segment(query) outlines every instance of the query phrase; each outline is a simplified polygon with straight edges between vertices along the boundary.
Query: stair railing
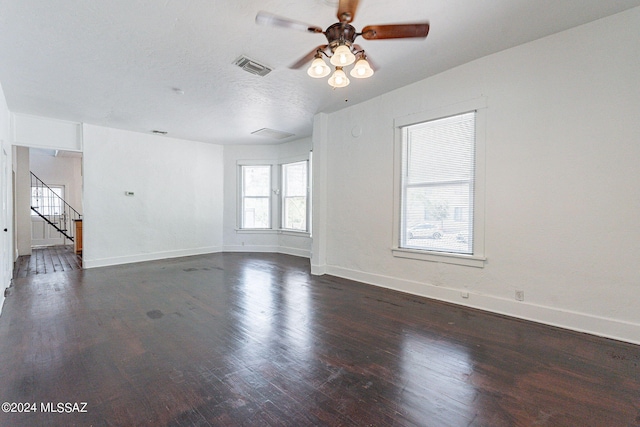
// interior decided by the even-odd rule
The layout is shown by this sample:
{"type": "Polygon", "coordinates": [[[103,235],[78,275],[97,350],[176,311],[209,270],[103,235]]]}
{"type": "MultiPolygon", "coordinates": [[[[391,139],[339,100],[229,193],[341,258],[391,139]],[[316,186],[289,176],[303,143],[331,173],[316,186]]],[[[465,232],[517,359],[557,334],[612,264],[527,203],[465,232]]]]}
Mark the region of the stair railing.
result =
{"type": "Polygon", "coordinates": [[[51,188],[31,171],[31,210],[66,238],[73,242],[75,237],[75,227],[72,226],[72,221],[81,219],[82,215],[65,201],[55,190],[51,188]]]}

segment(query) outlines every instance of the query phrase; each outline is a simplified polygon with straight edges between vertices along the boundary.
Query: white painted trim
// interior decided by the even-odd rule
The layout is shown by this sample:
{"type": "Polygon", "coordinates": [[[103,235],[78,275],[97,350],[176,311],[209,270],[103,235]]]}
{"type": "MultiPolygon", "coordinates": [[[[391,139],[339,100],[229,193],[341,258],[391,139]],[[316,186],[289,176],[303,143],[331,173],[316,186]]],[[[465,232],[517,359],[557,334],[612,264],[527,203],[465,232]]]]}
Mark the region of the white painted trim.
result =
{"type": "Polygon", "coordinates": [[[242,229],[236,228],[235,231],[238,234],[277,234],[286,235],[305,238],[310,238],[310,233],[307,231],[301,231],[285,229],[260,229],[252,228],[242,229]]]}
{"type": "Polygon", "coordinates": [[[311,274],[314,275],[322,275],[327,274],[326,271],[327,266],[325,265],[316,265],[312,264],[311,267],[311,274]]]}
{"type": "Polygon", "coordinates": [[[266,253],[278,253],[278,246],[276,245],[225,245],[222,252],[246,252],[251,253],[249,252],[266,253]]]}
{"type": "Polygon", "coordinates": [[[228,245],[224,247],[223,252],[244,253],[249,253],[253,252],[260,253],[277,253],[295,256],[305,258],[311,258],[311,254],[309,250],[273,245],[228,245]]]}
{"type": "Polygon", "coordinates": [[[433,252],[421,250],[411,250],[409,249],[395,247],[391,249],[394,257],[420,260],[436,262],[474,267],[479,268],[483,268],[486,260],[486,258],[453,253],[433,252]]]}
{"type": "Polygon", "coordinates": [[[90,260],[83,260],[83,268],[88,269],[92,268],[109,266],[133,263],[160,260],[174,258],[208,254],[213,253],[217,253],[222,251],[222,247],[202,247],[204,248],[187,249],[183,250],[149,253],[136,255],[90,260]]]}
{"type": "Polygon", "coordinates": [[[479,268],[483,268],[486,260],[485,251],[485,178],[486,172],[485,165],[486,135],[488,99],[485,95],[481,97],[431,110],[400,117],[394,118],[394,148],[393,205],[392,254],[396,257],[419,260],[441,262],[479,268]],[[458,256],[444,252],[415,250],[400,247],[401,239],[400,231],[402,220],[401,206],[402,190],[403,129],[407,126],[450,116],[467,113],[472,111],[476,112],[475,154],[473,228],[473,256],[458,256]]]}
{"type": "Polygon", "coordinates": [[[279,245],[277,253],[283,254],[306,258],[310,259],[311,257],[311,251],[302,249],[280,246],[279,245]]]}
{"type": "MultiPolygon", "coordinates": [[[[604,337],[640,345],[640,324],[549,307],[490,296],[478,294],[469,293],[469,298],[462,298],[461,293],[469,291],[443,287],[387,276],[367,273],[335,266],[325,266],[324,270],[326,274],[415,295],[521,319],[589,334],[604,337]]],[[[311,274],[320,274],[321,267],[311,265],[311,274]]]]}

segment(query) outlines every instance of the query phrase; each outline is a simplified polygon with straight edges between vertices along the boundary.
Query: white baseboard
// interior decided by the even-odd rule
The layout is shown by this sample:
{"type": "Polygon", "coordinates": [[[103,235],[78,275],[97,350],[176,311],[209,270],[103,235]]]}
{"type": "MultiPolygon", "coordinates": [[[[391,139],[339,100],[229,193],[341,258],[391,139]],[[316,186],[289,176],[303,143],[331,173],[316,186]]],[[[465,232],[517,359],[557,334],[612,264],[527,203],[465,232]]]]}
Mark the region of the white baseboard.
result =
{"type": "Polygon", "coordinates": [[[309,250],[307,250],[296,248],[287,247],[279,246],[278,249],[278,253],[299,257],[311,259],[311,254],[309,250]]]}
{"type": "Polygon", "coordinates": [[[447,288],[393,277],[374,274],[333,266],[311,266],[311,274],[323,274],[314,272],[314,268],[318,271],[324,270],[326,274],[424,297],[451,303],[548,325],[636,344],[640,344],[640,324],[549,307],[484,295],[469,293],[469,298],[462,298],[460,289],[447,288]]]}
{"type": "Polygon", "coordinates": [[[87,269],[99,267],[133,263],[149,261],[190,256],[221,252],[223,248],[219,247],[206,247],[202,248],[199,248],[171,251],[149,253],[125,256],[99,259],[83,259],[83,268],[87,269]]]}
{"type": "Polygon", "coordinates": [[[277,245],[246,245],[242,246],[238,245],[229,246],[224,246],[223,251],[226,252],[244,252],[248,253],[252,252],[265,253],[278,253],[290,255],[300,257],[306,258],[310,258],[311,254],[309,250],[279,246],[277,245]]]}
{"type": "Polygon", "coordinates": [[[321,265],[317,265],[311,264],[311,274],[314,275],[322,275],[327,274],[326,271],[326,266],[325,264],[321,265]]]}
{"type": "Polygon", "coordinates": [[[223,252],[246,252],[269,253],[277,253],[278,245],[225,245],[223,248],[223,252]]]}

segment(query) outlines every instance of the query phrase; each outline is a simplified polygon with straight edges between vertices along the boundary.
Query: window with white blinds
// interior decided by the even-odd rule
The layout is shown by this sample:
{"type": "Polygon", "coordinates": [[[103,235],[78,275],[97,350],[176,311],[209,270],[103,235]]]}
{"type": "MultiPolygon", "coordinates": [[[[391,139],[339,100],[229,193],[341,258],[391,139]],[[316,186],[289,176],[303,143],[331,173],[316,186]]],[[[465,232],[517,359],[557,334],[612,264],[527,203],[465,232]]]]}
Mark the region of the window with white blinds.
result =
{"type": "Polygon", "coordinates": [[[402,137],[400,248],[468,255],[473,255],[474,225],[474,188],[476,143],[476,112],[474,111],[401,127],[402,137]]]}

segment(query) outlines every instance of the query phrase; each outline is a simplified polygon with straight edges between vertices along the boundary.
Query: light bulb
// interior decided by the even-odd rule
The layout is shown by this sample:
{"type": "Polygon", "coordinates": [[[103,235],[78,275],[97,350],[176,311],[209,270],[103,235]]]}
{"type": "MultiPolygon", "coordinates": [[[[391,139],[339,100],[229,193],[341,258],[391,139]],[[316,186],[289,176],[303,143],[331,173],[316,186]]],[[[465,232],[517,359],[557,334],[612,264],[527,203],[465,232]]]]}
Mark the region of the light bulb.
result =
{"type": "Polygon", "coordinates": [[[352,77],[359,78],[366,78],[371,77],[374,73],[367,60],[363,58],[358,60],[353,68],[350,73],[352,77]]]}
{"type": "Polygon", "coordinates": [[[350,82],[346,75],[342,69],[342,67],[336,67],[336,71],[333,74],[328,81],[328,84],[335,88],[342,87],[346,87],[350,82]]]}
{"type": "Polygon", "coordinates": [[[316,57],[307,71],[308,75],[314,78],[321,78],[326,76],[330,73],[331,69],[324,61],[321,57],[316,57]]]}
{"type": "Polygon", "coordinates": [[[352,64],[355,60],[355,55],[351,51],[349,47],[343,44],[336,48],[333,55],[330,60],[331,64],[338,66],[346,66],[352,64]]]}

